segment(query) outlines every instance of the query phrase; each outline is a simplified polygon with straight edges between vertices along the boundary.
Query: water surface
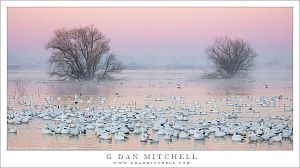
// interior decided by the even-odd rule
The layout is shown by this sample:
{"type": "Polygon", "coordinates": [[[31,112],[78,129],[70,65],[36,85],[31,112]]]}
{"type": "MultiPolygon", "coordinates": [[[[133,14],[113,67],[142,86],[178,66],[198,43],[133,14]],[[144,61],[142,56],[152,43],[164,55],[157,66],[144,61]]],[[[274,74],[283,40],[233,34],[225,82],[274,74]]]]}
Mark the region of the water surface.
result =
{"type": "MultiPolygon", "coordinates": [[[[199,102],[202,111],[208,111],[212,107],[206,103],[213,98],[218,105],[220,110],[224,112],[229,112],[234,109],[225,106],[224,98],[241,99],[246,104],[250,97],[257,99],[264,96],[269,97],[283,95],[288,97],[289,99],[278,102],[278,107],[270,108],[266,108],[256,107],[261,113],[250,113],[244,108],[236,121],[245,121],[260,117],[268,119],[272,116],[280,116],[284,115],[290,117],[289,123],[292,125],[292,112],[286,112],[282,109],[284,105],[292,105],[293,81],[291,71],[255,71],[250,73],[248,78],[244,79],[220,80],[222,79],[201,79],[203,71],[199,70],[124,70],[122,73],[115,75],[116,80],[112,81],[94,82],[85,82],[57,81],[50,78],[44,70],[8,70],[8,96],[18,96],[14,82],[17,78],[29,81],[27,91],[28,95],[33,95],[32,104],[45,104],[44,97],[46,96],[63,97],[58,103],[71,103],[74,98],[74,94],[81,94],[84,101],[93,97],[95,107],[100,107],[108,108],[109,106],[122,107],[143,107],[150,104],[157,108],[166,108],[171,105],[177,106],[172,112],[180,110],[181,105],[191,106],[195,102],[199,102]],[[105,104],[100,104],[96,101],[99,96],[106,97],[105,104]],[[157,97],[168,99],[164,101],[154,101],[157,97]],[[181,97],[182,100],[175,102],[172,98],[181,97]]],[[[127,141],[123,142],[117,142],[114,138],[110,141],[104,141],[95,136],[94,132],[90,131],[85,135],[81,135],[78,137],[72,137],[61,135],[43,135],[41,132],[45,121],[41,119],[35,118],[28,124],[16,125],[18,132],[17,134],[8,134],[8,149],[11,150],[292,150],[294,144],[289,140],[285,140],[281,143],[276,143],[270,144],[266,142],[249,143],[249,142],[236,143],[231,141],[230,137],[224,138],[210,138],[204,141],[200,141],[175,139],[172,142],[164,141],[162,136],[159,144],[141,143],[138,135],[131,135],[127,141]]],[[[190,116],[188,124],[199,119],[204,119],[211,120],[217,118],[224,118],[224,113],[214,114],[190,116]]],[[[11,99],[8,106],[15,110],[20,110],[21,108],[15,100],[11,99]]],[[[83,103],[81,108],[84,109],[87,103],[83,103]]],[[[16,127],[9,124],[8,127],[16,127]]],[[[149,131],[151,135],[154,133],[149,131]]]]}

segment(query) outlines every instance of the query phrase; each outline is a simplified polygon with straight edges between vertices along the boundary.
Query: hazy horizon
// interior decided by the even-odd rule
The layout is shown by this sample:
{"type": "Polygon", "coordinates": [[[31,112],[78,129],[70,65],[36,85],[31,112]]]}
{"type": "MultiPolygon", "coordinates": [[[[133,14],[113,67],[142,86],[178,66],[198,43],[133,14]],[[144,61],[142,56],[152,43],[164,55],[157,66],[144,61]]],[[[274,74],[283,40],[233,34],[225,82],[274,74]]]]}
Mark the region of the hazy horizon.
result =
{"type": "MultiPolygon", "coordinates": [[[[119,57],[122,62],[125,66],[126,67],[130,68],[134,68],[139,67],[139,68],[146,67],[144,68],[155,67],[180,67],[178,68],[189,67],[194,69],[196,68],[200,69],[204,67],[208,67],[213,66],[208,60],[209,59],[204,60],[201,57],[197,58],[189,57],[189,59],[181,60],[181,59],[177,57],[177,59],[173,57],[164,57],[164,59],[162,62],[161,57],[153,57],[153,55],[150,59],[150,57],[146,57],[146,59],[149,58],[146,61],[144,56],[144,58],[137,59],[136,57],[119,57]]],[[[48,68],[48,66],[47,57],[40,59],[36,59],[33,63],[32,61],[34,58],[21,59],[20,57],[17,57],[9,55],[8,58],[8,67],[29,67],[38,68],[42,69],[42,67],[48,68]]],[[[255,69],[273,69],[292,70],[293,68],[293,64],[292,59],[290,60],[282,60],[279,58],[275,58],[273,59],[268,61],[262,62],[256,62],[255,69]]]]}
{"type": "Polygon", "coordinates": [[[256,64],[257,68],[266,68],[271,67],[282,69],[291,69],[293,62],[292,47],[293,49],[292,24],[292,8],[8,8],[8,65],[13,66],[46,66],[50,53],[43,48],[47,42],[51,37],[56,29],[63,28],[71,28],[80,26],[93,25],[100,30],[111,39],[110,45],[113,52],[117,54],[122,62],[127,66],[176,66],[180,67],[185,66],[210,66],[204,49],[217,37],[227,36],[234,39],[239,38],[243,39],[249,42],[258,53],[256,64]]]}

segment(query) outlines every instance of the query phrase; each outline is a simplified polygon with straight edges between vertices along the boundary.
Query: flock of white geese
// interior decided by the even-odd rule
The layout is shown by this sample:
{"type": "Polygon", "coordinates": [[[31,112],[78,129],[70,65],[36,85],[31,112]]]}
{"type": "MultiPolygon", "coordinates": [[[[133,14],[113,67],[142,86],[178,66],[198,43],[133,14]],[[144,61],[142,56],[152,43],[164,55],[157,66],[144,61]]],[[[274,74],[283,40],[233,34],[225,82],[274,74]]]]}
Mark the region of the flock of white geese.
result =
{"type": "Polygon", "coordinates": [[[125,141],[133,135],[139,135],[139,141],[146,143],[158,143],[163,140],[170,141],[177,139],[205,140],[211,137],[220,138],[229,138],[233,141],[244,142],[255,142],[266,141],[270,143],[279,142],[286,140],[293,141],[292,113],[293,109],[292,104],[283,104],[279,102],[292,99],[282,95],[270,97],[256,97],[248,96],[245,101],[239,97],[221,99],[222,104],[231,110],[225,111],[220,105],[219,101],[215,99],[211,99],[202,104],[197,101],[193,101],[189,106],[185,101],[185,97],[179,96],[154,97],[146,94],[145,99],[151,103],[147,103],[142,108],[135,105],[129,105],[124,107],[112,106],[105,106],[106,99],[102,96],[98,97],[90,97],[85,99],[75,94],[75,98],[72,99],[71,103],[57,104],[64,98],[60,97],[45,96],[43,104],[32,104],[32,96],[14,97],[8,97],[9,102],[15,100],[22,109],[17,111],[9,106],[7,115],[8,131],[9,134],[17,134],[18,130],[14,125],[19,124],[30,124],[31,121],[38,118],[44,120],[45,124],[41,130],[41,134],[49,135],[60,134],[71,136],[79,136],[88,132],[92,132],[102,140],[106,140],[125,141]],[[258,115],[271,109],[269,108],[276,108],[280,111],[282,111],[284,115],[258,115]],[[244,118],[240,117],[242,113],[256,113],[256,117],[244,118]],[[170,102],[166,107],[159,107],[152,105],[156,103],[166,104],[170,102]],[[205,106],[209,108],[202,108],[205,106]]]}

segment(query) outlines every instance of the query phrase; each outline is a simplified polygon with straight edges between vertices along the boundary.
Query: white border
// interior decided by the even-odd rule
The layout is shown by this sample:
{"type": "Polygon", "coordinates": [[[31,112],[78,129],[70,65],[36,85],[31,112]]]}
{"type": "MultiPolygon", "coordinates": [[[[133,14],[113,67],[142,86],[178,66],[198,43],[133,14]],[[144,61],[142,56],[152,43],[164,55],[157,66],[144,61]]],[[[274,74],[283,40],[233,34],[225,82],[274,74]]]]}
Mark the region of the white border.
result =
{"type": "MultiPolygon", "coordinates": [[[[298,167],[299,165],[299,1],[72,1],[1,1],[1,124],[1,167],[40,167],[44,166],[51,167],[98,167],[102,166],[109,167],[120,167],[120,165],[113,165],[110,160],[105,159],[107,153],[113,154],[120,153],[155,153],[155,151],[138,152],[136,151],[113,151],[109,152],[105,151],[7,151],[6,111],[7,107],[6,93],[7,89],[7,25],[7,7],[293,7],[293,71],[293,77],[294,117],[294,136],[293,151],[242,151],[238,152],[232,151],[195,151],[191,152],[185,151],[179,152],[182,153],[196,153],[199,160],[193,160],[190,166],[195,167],[228,167],[240,167],[244,166],[251,167],[298,167]]],[[[153,167],[174,167],[174,165],[150,165],[153,167]]],[[[175,151],[165,151],[159,153],[178,153],[175,151]]],[[[141,165],[127,165],[130,167],[141,167],[141,165]]],[[[180,165],[175,165],[177,167],[183,167],[180,165]]]]}

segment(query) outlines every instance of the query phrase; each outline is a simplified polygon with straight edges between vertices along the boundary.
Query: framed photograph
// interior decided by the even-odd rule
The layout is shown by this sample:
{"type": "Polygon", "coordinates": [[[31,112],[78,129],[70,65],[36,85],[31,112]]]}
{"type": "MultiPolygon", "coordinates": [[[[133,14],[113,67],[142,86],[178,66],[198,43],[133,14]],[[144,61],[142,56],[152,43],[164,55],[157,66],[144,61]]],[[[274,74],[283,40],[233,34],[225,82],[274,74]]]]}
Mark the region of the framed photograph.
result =
{"type": "Polygon", "coordinates": [[[249,167],[299,167],[299,1],[294,1],[1,1],[1,167],[249,167]]]}

